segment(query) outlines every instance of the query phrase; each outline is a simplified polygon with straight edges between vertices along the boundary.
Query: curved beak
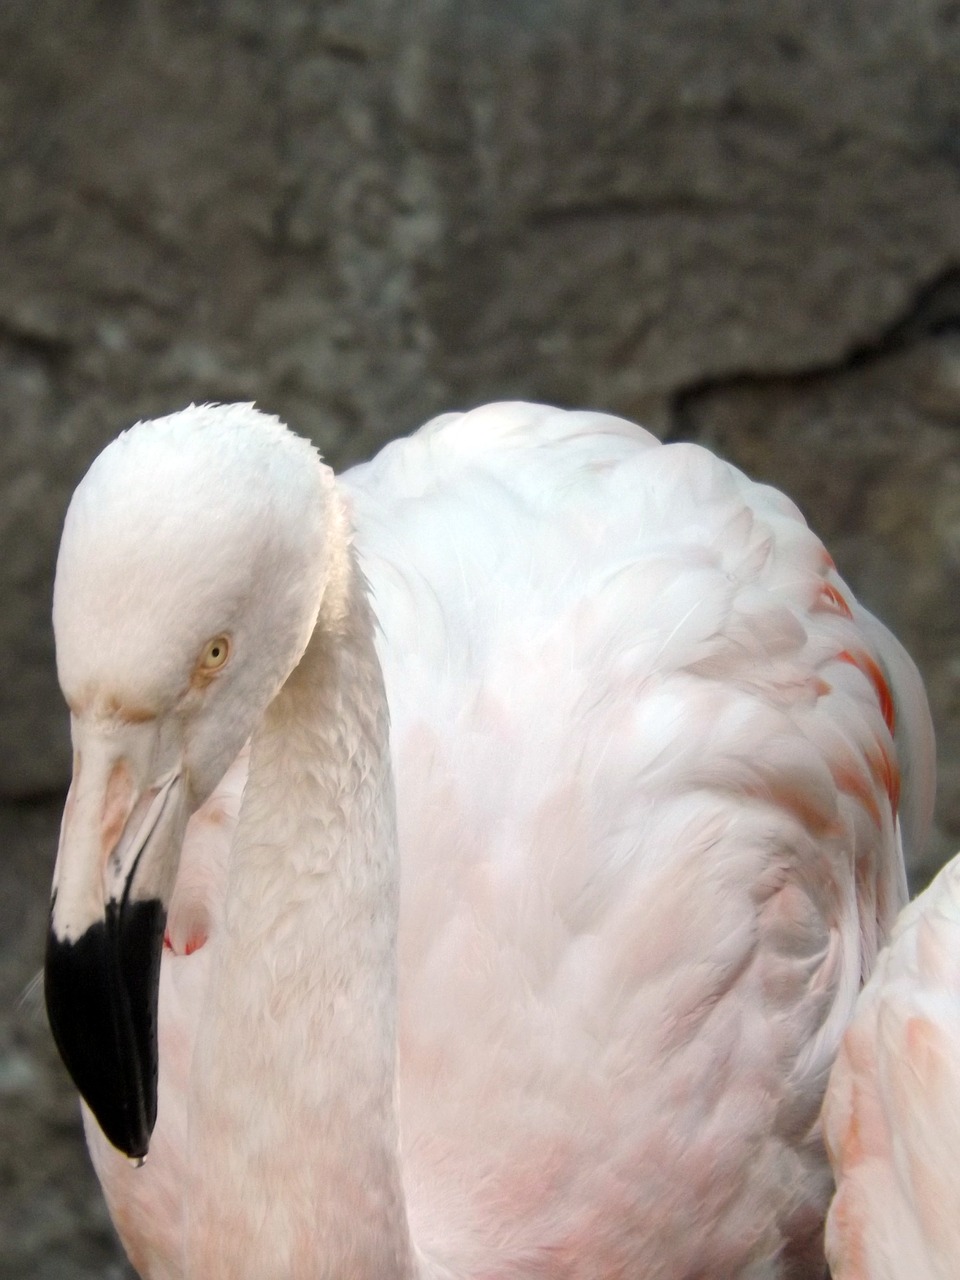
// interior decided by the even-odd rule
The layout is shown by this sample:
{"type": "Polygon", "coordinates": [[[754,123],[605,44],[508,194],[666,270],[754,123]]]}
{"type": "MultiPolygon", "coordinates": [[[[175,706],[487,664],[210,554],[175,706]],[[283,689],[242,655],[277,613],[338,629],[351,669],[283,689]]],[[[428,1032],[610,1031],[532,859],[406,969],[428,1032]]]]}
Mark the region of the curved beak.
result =
{"type": "Polygon", "coordinates": [[[82,723],[74,722],[75,765],[64,815],[55,872],[45,964],[45,993],[48,1016],[57,1047],[76,1085],[110,1142],[131,1158],[142,1159],[147,1152],[157,1110],[157,1010],[160,962],[168,903],[173,890],[188,811],[177,762],[163,766],[157,724],[82,723]]]}

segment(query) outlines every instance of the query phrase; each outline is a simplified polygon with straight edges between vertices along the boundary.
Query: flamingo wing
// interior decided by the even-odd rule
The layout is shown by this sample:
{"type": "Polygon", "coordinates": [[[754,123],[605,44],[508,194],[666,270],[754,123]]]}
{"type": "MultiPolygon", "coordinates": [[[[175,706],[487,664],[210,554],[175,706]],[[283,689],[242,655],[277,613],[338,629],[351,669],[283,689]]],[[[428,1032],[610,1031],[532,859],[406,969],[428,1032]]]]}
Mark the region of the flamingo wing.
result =
{"type": "Polygon", "coordinates": [[[645,1275],[820,1275],[829,1177],[817,1120],[826,1078],[858,993],[906,896],[899,810],[921,833],[929,816],[932,739],[925,698],[913,665],[890,635],[858,605],[792,503],[693,445],[665,445],[621,419],[501,404],[439,420],[348,476],[359,548],[384,631],[381,652],[393,722],[402,864],[400,1094],[409,1208],[415,1237],[442,1272],[485,1275],[507,1257],[520,1275],[620,1275],[643,1263],[645,1275]]]}

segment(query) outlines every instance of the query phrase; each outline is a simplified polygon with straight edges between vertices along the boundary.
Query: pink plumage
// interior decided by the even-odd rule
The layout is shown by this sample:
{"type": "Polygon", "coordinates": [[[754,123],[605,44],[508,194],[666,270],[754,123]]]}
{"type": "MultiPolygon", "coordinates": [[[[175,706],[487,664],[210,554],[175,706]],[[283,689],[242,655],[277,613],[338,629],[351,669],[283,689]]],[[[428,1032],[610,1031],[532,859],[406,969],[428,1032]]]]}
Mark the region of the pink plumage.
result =
{"type": "MultiPolygon", "coordinates": [[[[391,795],[356,764],[351,705],[362,723],[377,686],[338,691],[340,727],[313,725],[307,693],[271,715],[277,743],[332,752],[364,803],[327,813],[322,780],[276,769],[255,723],[249,802],[241,803],[248,761],[240,760],[187,827],[161,968],[159,1113],[146,1166],[136,1170],[108,1144],[88,1111],[86,1132],[113,1216],[134,1264],[152,1280],[266,1276],[316,1276],[736,1278],[821,1277],[823,1220],[832,1188],[818,1121],[825,1082],[860,990],[906,897],[902,840],[920,841],[929,814],[933,748],[926,702],[913,665],[890,635],[859,606],[791,502],[691,444],[666,445],[621,419],[515,404],[442,417],[337,482],[373,611],[390,725],[399,886],[395,1022],[324,1038],[332,941],[324,894],[355,923],[369,885],[325,861],[323,831],[344,829],[350,849],[371,812],[392,814],[391,795]],[[386,1043],[396,1052],[397,1092],[357,1111],[349,1088],[386,1043]],[[393,1170],[368,1204],[366,1182],[345,1191],[352,1142],[359,1168],[375,1149],[393,1170]],[[254,839],[274,822],[281,851],[262,885],[253,884],[254,839]],[[317,1054],[297,1036],[317,1024],[317,1054]]],[[[335,637],[353,635],[349,590],[335,637]]],[[[257,432],[257,414],[215,429],[257,432]]],[[[337,981],[354,991],[350,961],[338,960],[337,981]]]]}
{"type": "Polygon", "coordinates": [[[824,1112],[825,1137],[839,1187],[828,1218],[827,1246],[835,1280],[952,1280],[960,1270],[960,1112],[956,1106],[960,1090],[960,859],[953,859],[925,892],[902,912],[893,935],[859,1001],[831,1076],[824,1112]]]}

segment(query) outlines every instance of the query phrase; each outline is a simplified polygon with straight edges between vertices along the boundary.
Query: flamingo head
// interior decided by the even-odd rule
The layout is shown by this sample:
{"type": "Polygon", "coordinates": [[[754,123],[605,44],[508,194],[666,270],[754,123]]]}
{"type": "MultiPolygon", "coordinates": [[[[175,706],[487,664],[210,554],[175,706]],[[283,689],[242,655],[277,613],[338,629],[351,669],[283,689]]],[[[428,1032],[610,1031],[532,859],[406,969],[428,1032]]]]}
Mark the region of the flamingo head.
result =
{"type": "Polygon", "coordinates": [[[60,1054],[108,1139],[131,1158],[145,1156],[156,1117],[157,1003],[162,939],[187,819],[212,791],[305,651],[331,574],[331,530],[337,527],[339,509],[331,474],[308,443],[250,405],[206,406],[133,427],[104,449],[77,488],[67,513],[57,565],[53,612],[59,682],[71,711],[74,764],[55,867],[45,970],[47,1012],[60,1054]]]}

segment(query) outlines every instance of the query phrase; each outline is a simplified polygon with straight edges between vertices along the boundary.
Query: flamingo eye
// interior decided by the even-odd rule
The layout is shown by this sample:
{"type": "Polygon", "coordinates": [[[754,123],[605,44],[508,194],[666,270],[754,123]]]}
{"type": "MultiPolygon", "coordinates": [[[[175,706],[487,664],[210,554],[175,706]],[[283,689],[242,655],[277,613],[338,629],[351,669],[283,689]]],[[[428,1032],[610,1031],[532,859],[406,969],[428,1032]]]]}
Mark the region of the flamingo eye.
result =
{"type": "Polygon", "coordinates": [[[214,672],[223,667],[229,657],[230,649],[230,642],[228,637],[221,634],[208,642],[200,658],[199,669],[204,672],[214,672]]]}

